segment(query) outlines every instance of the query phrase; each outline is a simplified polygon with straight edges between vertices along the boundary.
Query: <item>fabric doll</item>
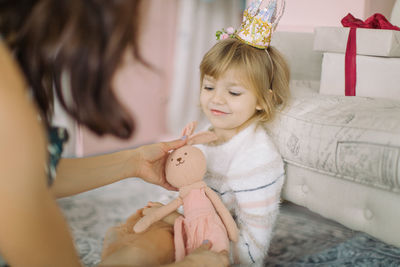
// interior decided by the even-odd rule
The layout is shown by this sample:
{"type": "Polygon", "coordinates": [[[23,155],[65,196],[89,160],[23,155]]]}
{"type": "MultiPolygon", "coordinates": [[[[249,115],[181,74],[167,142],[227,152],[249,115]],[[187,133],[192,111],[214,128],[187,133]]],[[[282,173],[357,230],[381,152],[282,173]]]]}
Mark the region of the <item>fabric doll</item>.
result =
{"type": "Polygon", "coordinates": [[[165,217],[182,205],[184,209],[184,215],[175,220],[174,227],[175,260],[180,261],[188,254],[201,245],[204,240],[210,240],[212,245],[212,250],[219,252],[224,250],[229,251],[229,239],[236,242],[238,238],[238,229],[231,215],[215,192],[206,185],[203,181],[203,177],[206,171],[206,160],[201,150],[191,145],[208,143],[213,141],[217,138],[213,132],[202,132],[192,136],[197,123],[193,122],[184,127],[183,135],[189,136],[187,144],[171,153],[166,162],[166,178],[169,183],[179,189],[179,197],[167,204],[146,215],[138,221],[134,227],[134,231],[139,233],[144,231],[153,223],[165,217]]]}

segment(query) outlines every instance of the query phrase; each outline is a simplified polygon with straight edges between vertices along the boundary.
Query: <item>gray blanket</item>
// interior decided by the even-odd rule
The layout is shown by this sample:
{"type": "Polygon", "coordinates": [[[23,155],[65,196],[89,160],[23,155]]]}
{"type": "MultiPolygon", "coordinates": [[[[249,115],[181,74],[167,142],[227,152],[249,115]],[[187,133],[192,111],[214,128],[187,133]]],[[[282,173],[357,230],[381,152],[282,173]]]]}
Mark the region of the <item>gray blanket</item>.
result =
{"type": "Polygon", "coordinates": [[[122,222],[138,209],[146,205],[148,201],[158,201],[161,195],[165,195],[166,191],[160,187],[148,184],[138,179],[127,179],[102,188],[83,193],[75,196],[61,199],[58,202],[63,211],[68,222],[75,241],[76,247],[85,266],[94,266],[99,263],[102,248],[102,244],[105,233],[108,228],[122,222]]]}

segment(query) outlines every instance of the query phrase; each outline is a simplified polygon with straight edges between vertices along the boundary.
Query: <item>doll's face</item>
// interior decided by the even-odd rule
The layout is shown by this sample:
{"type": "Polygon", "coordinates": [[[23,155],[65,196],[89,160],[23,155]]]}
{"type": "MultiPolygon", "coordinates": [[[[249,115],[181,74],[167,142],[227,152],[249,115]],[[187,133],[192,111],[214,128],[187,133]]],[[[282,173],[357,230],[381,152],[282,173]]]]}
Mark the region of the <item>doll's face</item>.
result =
{"type": "Polygon", "coordinates": [[[200,101],[201,107],[204,113],[213,126],[215,132],[222,131],[227,132],[231,132],[232,136],[237,133],[240,128],[251,118],[255,115],[257,109],[262,109],[257,103],[257,97],[252,91],[245,88],[238,79],[238,71],[234,69],[230,69],[217,80],[210,76],[205,76],[202,82],[202,86],[200,96],[200,101]]]}
{"type": "Polygon", "coordinates": [[[167,160],[166,165],[166,178],[169,183],[177,188],[197,182],[202,180],[204,175],[206,171],[206,161],[204,156],[200,149],[189,145],[187,145],[176,150],[171,153],[167,160]]]}

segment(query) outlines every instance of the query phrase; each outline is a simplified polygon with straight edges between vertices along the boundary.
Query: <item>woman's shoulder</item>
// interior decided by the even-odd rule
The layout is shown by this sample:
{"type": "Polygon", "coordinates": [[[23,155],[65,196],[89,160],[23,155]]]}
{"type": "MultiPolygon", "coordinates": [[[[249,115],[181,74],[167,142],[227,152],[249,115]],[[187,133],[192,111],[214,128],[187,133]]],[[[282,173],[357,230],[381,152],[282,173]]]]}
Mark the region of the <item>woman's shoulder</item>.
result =
{"type": "Polygon", "coordinates": [[[11,53],[4,44],[0,41],[0,107],[2,110],[2,114],[9,116],[13,116],[18,115],[25,110],[26,95],[24,79],[22,74],[16,62],[12,57],[11,53]],[[15,109],[20,109],[22,104],[22,111],[17,113],[11,112],[15,109]]]}
{"type": "Polygon", "coordinates": [[[6,46],[3,42],[0,41],[0,77],[1,89],[0,93],[4,93],[7,92],[5,86],[6,85],[10,85],[22,87],[24,85],[24,81],[22,77],[23,77],[18,66],[16,62],[13,58],[11,52],[6,46]]]}
{"type": "Polygon", "coordinates": [[[22,74],[8,49],[0,41],[0,120],[1,124],[0,129],[0,146],[1,148],[0,159],[3,163],[8,161],[13,162],[17,162],[24,165],[33,161],[41,161],[45,160],[46,137],[44,128],[38,118],[38,110],[28,95],[25,82],[22,74]]]}
{"type": "Polygon", "coordinates": [[[35,123],[37,120],[38,111],[28,92],[24,77],[16,62],[12,57],[11,53],[4,44],[0,42],[0,114],[2,117],[1,123],[10,123],[20,127],[29,126],[29,121],[35,119],[35,123]],[[17,124],[18,121],[28,123],[21,125],[17,124]]]}

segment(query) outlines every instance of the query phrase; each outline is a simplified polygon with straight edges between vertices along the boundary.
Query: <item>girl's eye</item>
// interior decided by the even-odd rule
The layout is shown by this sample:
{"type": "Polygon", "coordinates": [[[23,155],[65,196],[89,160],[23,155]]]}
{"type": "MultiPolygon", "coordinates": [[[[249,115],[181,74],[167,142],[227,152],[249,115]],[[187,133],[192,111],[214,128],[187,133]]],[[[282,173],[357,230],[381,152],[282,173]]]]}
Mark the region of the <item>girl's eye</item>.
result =
{"type": "Polygon", "coordinates": [[[204,89],[210,91],[214,89],[213,87],[209,86],[204,86],[204,89]]]}
{"type": "Polygon", "coordinates": [[[239,96],[242,94],[239,92],[230,91],[229,93],[233,96],[239,96]]]}
{"type": "Polygon", "coordinates": [[[171,163],[173,160],[173,158],[171,158],[171,163]]]}

